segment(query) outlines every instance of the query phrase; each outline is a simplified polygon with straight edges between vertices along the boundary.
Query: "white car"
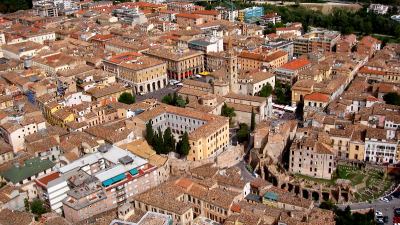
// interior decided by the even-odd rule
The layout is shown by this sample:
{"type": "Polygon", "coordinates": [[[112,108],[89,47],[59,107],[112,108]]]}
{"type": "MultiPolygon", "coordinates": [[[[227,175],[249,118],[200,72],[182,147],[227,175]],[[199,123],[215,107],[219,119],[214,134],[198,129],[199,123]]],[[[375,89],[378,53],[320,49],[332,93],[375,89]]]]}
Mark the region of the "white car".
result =
{"type": "Polygon", "coordinates": [[[386,203],[390,202],[389,201],[388,198],[384,197],[380,198],[380,200],[386,203]]]}
{"type": "Polygon", "coordinates": [[[383,216],[383,213],[381,211],[377,210],[375,212],[375,216],[383,216]]]}

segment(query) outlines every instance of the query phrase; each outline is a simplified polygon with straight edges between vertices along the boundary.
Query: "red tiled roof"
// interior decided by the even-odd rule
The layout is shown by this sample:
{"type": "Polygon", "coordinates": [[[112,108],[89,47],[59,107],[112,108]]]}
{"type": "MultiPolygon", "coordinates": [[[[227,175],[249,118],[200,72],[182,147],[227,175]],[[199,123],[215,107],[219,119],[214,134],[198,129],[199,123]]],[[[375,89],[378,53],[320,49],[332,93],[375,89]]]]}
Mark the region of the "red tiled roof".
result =
{"type": "Polygon", "coordinates": [[[47,184],[51,181],[56,179],[61,176],[60,175],[59,172],[54,172],[56,173],[53,173],[43,177],[36,180],[36,183],[43,187],[47,187],[47,184]]]}
{"type": "Polygon", "coordinates": [[[192,181],[186,178],[182,178],[176,181],[176,185],[177,185],[185,189],[189,188],[193,183],[192,181]]]}
{"type": "Polygon", "coordinates": [[[100,34],[98,34],[89,39],[94,40],[96,40],[103,41],[113,38],[113,35],[111,34],[104,35],[100,34]]]}
{"type": "Polygon", "coordinates": [[[359,71],[359,73],[368,74],[383,75],[385,75],[385,71],[373,70],[368,68],[364,66],[365,67],[362,67],[359,71]]]}
{"type": "Polygon", "coordinates": [[[176,14],[176,17],[180,17],[192,19],[198,19],[202,17],[200,16],[195,14],[181,13],[180,14],[176,14]]]}
{"type": "Polygon", "coordinates": [[[233,205],[232,203],[231,210],[234,212],[240,213],[241,212],[241,208],[239,204],[234,203],[233,205]]]}
{"type": "Polygon", "coordinates": [[[126,52],[124,53],[118,54],[110,58],[109,61],[113,62],[114,63],[120,63],[124,61],[128,61],[133,60],[142,55],[142,54],[135,52],[126,52]]]}
{"type": "Polygon", "coordinates": [[[313,101],[324,102],[328,102],[330,97],[329,95],[324,94],[317,92],[315,92],[305,96],[304,99],[305,100],[313,101]]]}
{"type": "Polygon", "coordinates": [[[216,10],[197,10],[192,12],[193,14],[208,15],[219,15],[220,13],[216,10]]]}
{"type": "Polygon", "coordinates": [[[289,62],[281,66],[282,69],[291,70],[297,70],[304,67],[309,64],[311,64],[311,63],[308,59],[304,58],[300,58],[289,62]]]}

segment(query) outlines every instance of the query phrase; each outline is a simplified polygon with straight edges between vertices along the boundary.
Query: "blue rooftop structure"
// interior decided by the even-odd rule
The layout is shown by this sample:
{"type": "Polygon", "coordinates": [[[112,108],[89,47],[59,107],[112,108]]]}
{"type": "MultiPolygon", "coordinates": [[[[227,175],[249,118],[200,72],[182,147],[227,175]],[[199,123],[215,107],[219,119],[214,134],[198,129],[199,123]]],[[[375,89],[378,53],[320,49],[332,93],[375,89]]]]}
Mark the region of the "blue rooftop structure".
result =
{"type": "Polygon", "coordinates": [[[276,193],[272,192],[266,192],[264,195],[264,199],[272,201],[277,201],[278,199],[278,195],[276,193]]]}

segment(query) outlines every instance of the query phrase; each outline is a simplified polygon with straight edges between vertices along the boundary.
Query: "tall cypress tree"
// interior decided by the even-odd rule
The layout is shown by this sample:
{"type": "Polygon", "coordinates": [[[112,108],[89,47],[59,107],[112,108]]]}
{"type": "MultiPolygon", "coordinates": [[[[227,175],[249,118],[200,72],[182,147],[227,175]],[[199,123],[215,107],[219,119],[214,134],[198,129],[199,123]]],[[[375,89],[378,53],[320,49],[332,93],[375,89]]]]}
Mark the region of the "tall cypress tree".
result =
{"type": "Polygon", "coordinates": [[[165,146],[164,143],[163,136],[162,132],[160,128],[158,128],[158,132],[156,132],[156,134],[154,138],[154,147],[157,154],[165,154],[166,152],[165,146]]]}
{"type": "Polygon", "coordinates": [[[188,134],[186,131],[181,137],[181,139],[179,145],[178,153],[182,156],[187,156],[190,150],[190,147],[188,134]]]}
{"type": "Polygon", "coordinates": [[[155,134],[152,126],[152,120],[149,120],[146,125],[146,131],[145,138],[149,145],[153,146],[154,148],[154,138],[155,134]]]}
{"type": "Polygon", "coordinates": [[[175,140],[172,133],[170,128],[168,127],[165,131],[163,135],[164,143],[164,145],[166,153],[173,152],[175,151],[175,140]]]}
{"type": "Polygon", "coordinates": [[[256,125],[255,116],[254,108],[252,108],[251,117],[251,126],[250,127],[251,131],[254,131],[256,125]]]}

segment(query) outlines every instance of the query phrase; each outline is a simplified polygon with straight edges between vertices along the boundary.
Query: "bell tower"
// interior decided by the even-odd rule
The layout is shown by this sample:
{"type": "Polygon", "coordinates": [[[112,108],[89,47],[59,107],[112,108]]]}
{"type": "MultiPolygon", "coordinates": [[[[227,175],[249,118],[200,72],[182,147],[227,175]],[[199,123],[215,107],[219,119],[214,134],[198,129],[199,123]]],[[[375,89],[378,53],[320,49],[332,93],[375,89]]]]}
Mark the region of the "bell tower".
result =
{"type": "Polygon", "coordinates": [[[237,93],[238,91],[238,60],[236,55],[233,50],[232,45],[232,41],[230,38],[228,41],[228,47],[226,57],[226,80],[229,84],[229,86],[230,92],[237,93]]]}

